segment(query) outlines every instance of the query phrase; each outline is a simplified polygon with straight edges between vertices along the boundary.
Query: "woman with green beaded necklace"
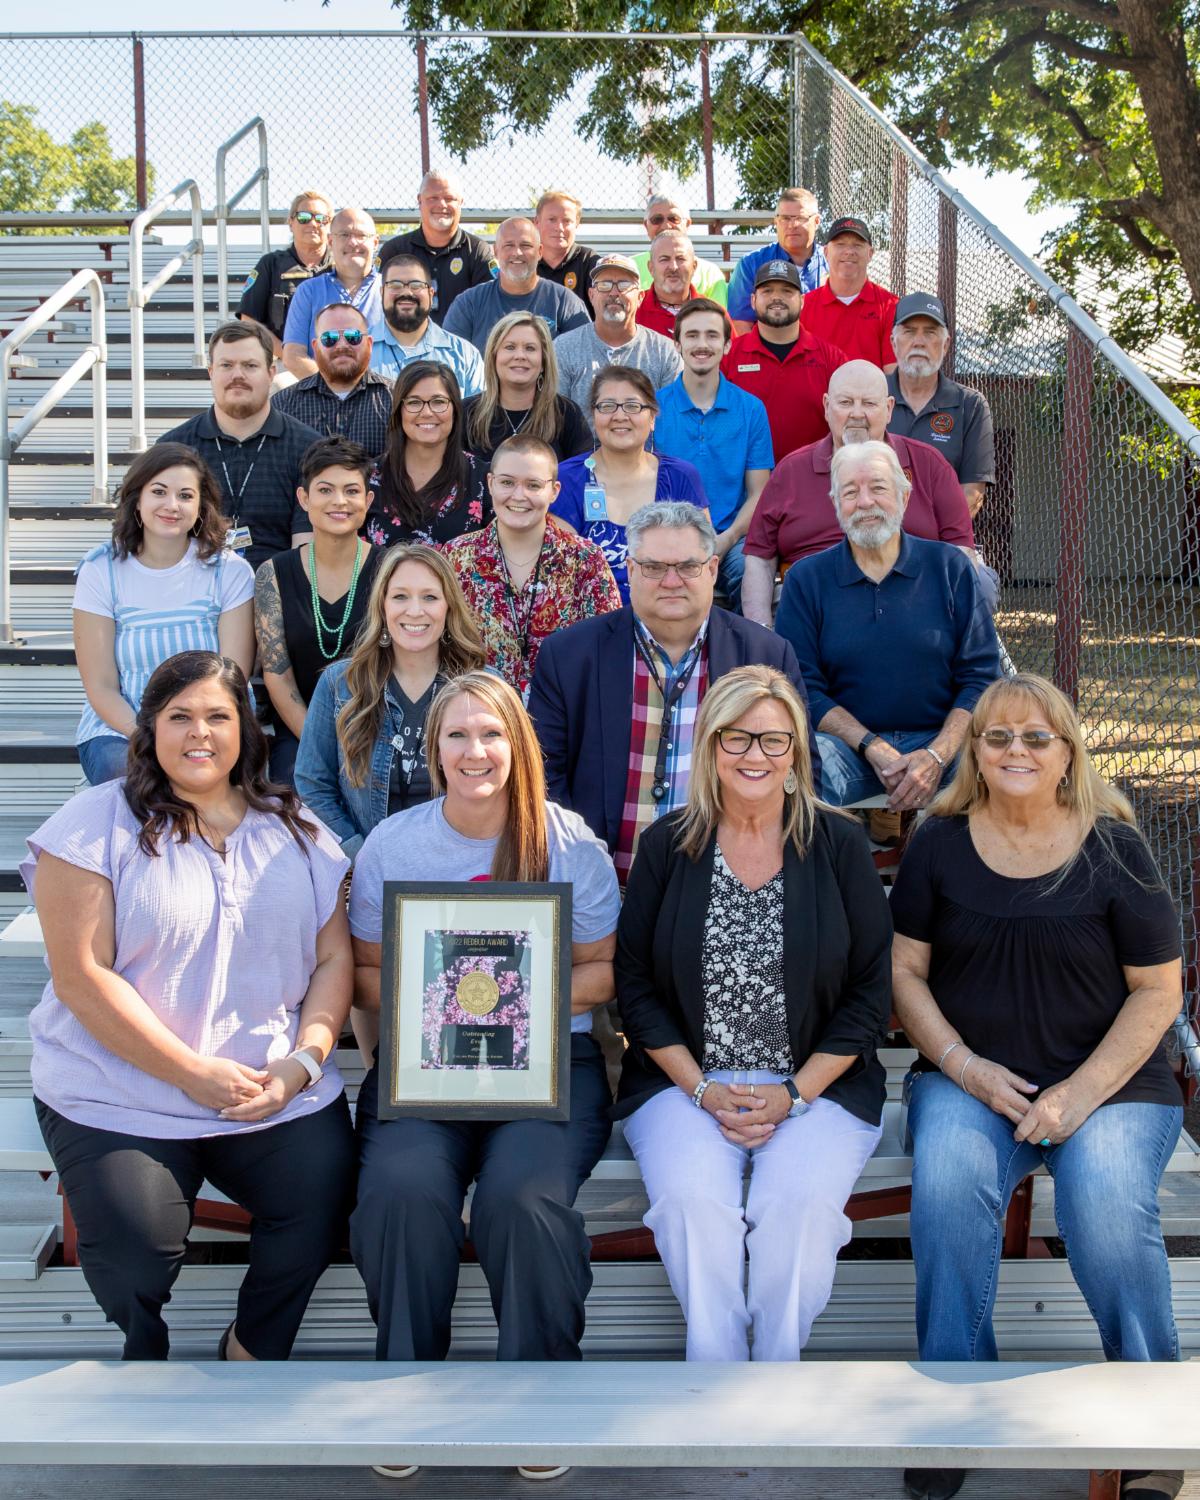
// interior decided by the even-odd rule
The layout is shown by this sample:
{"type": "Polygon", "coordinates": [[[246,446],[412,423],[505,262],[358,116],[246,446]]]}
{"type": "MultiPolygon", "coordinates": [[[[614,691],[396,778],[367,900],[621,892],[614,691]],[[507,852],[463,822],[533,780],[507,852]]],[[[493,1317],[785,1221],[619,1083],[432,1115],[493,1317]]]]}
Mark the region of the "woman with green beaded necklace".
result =
{"type": "Polygon", "coordinates": [[[309,515],[312,537],[297,547],[267,560],[256,575],[255,620],[260,668],[276,716],[270,763],[272,781],[292,783],[298,744],[316,681],[329,663],[347,656],[353,647],[379,560],[379,550],[358,535],[370,503],[367,482],[372,460],[364,448],[342,436],[330,436],[311,445],[302,458],[298,501],[309,515]]]}

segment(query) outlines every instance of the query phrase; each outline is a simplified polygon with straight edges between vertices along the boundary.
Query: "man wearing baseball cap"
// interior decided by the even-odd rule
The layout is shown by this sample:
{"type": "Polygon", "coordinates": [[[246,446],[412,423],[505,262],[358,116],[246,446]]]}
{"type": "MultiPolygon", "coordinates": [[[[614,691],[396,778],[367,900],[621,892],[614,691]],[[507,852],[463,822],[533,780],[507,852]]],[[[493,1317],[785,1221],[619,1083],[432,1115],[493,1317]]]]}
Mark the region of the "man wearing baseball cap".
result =
{"type": "Polygon", "coordinates": [[[826,282],[806,297],[802,319],[803,328],[844,351],[848,357],[868,360],[889,372],[895,367],[896,358],[891,339],[897,297],[868,278],[867,271],[874,252],[870,229],[863,220],[845,215],[832,223],[825,246],[828,274],[826,282]]]}
{"type": "Polygon", "coordinates": [[[752,305],[757,323],[748,331],[734,339],[721,367],[729,381],[761,399],[767,409],[776,464],[788,453],[828,435],[822,402],[832,373],[849,359],[842,351],[802,326],[802,309],[806,302],[800,270],[790,259],[776,259],[761,265],[755,276],[752,305]]]}
{"type": "Polygon", "coordinates": [[[588,295],[596,322],[559,335],[553,342],[559,373],[558,393],[574,401],[592,420],[590,395],[594,374],[610,365],[640,368],[658,389],[672,381],[681,371],[683,365],[673,340],[635,322],[641,292],[638,268],[631,258],[614,253],[601,256],[593,267],[588,295]]]}
{"type": "Polygon", "coordinates": [[[943,455],[957,474],[973,518],[985,499],[987,485],[996,479],[992,415],[984,395],[948,377],[941,370],[951,339],[944,303],[931,293],[913,292],[900,299],[896,310],[893,342],[898,362],[897,369],[886,378],[894,404],[887,431],[927,443],[943,455]]]}

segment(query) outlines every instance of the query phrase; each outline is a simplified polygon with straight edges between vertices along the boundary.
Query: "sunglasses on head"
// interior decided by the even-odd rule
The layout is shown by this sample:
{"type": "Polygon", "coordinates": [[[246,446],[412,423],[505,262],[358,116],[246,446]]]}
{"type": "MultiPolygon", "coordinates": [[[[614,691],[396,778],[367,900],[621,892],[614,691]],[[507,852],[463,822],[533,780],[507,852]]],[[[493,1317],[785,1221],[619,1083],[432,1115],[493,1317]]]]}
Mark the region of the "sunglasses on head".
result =
{"type": "Polygon", "coordinates": [[[344,340],[351,347],[358,347],[366,336],[362,330],[353,328],[346,330],[323,330],[318,335],[318,340],[322,347],[329,349],[334,348],[340,340],[344,340]]]}
{"type": "Polygon", "coordinates": [[[332,215],[324,213],[315,213],[307,211],[299,211],[293,216],[296,222],[305,225],[311,223],[315,223],[322,226],[328,224],[331,220],[332,215]]]}

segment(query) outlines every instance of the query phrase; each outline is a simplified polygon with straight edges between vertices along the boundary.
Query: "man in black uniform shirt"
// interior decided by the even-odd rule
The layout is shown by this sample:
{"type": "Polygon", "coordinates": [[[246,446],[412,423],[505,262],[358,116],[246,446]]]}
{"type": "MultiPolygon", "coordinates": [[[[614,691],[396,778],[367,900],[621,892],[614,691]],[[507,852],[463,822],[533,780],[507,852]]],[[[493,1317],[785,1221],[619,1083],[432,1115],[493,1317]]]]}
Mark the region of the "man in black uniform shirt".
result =
{"type": "Polygon", "coordinates": [[[288,222],[293,242],[285,249],[268,252],[261,257],[245,282],[237,312],[239,319],[254,322],[268,329],[273,336],[275,357],[282,354],[281,340],[292,293],[300,282],[329,269],[329,240],[332,206],[324,196],[312,190],[305,190],[294,199],[289,212],[288,222]]]}
{"type": "Polygon", "coordinates": [[[592,272],[599,259],[598,253],[585,245],[577,243],[575,238],[581,218],[582,206],[578,199],[565,190],[553,189],[542,194],[536,204],[534,220],[541,238],[542,254],[536,271],[539,277],[556,283],[580,297],[594,322],[595,316],[588,295],[592,272]]]}
{"type": "Polygon", "coordinates": [[[393,237],[384,244],[379,255],[379,268],[384,271],[389,260],[398,253],[414,253],[420,256],[435,287],[430,318],[441,327],[450,304],[459,293],[487,281],[494,273],[495,263],[489,246],[481,239],[460,228],[462,194],[446,174],[430,172],[422,180],[417,197],[421,221],[420,228],[393,237]]]}

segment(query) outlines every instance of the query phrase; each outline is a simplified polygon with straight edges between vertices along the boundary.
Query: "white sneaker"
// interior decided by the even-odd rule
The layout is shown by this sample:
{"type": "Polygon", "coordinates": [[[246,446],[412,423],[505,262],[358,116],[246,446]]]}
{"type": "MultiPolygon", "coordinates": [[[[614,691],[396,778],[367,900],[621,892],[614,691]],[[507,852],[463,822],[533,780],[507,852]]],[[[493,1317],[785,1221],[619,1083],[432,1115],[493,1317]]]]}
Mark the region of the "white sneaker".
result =
{"type": "Polygon", "coordinates": [[[407,1465],[376,1465],[370,1465],[374,1472],[391,1479],[406,1479],[413,1476],[419,1472],[419,1465],[415,1464],[407,1465]]]}
{"type": "Polygon", "coordinates": [[[552,1467],[532,1467],[517,1465],[517,1472],[520,1477],[532,1481],[544,1481],[556,1479],[569,1472],[570,1466],[563,1465],[552,1467]]]}

